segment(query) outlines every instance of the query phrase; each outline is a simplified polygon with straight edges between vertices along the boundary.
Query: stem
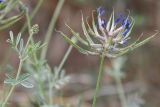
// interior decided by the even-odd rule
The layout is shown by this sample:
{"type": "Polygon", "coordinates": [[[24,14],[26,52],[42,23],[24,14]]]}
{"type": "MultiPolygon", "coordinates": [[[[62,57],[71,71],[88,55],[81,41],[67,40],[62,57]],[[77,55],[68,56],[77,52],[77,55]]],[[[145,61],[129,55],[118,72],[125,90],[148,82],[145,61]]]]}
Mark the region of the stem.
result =
{"type": "Polygon", "coordinates": [[[96,85],[96,89],[95,93],[92,104],[92,107],[95,107],[96,106],[96,102],[97,96],[99,92],[100,84],[101,76],[102,78],[103,66],[105,57],[102,53],[102,56],[99,57],[101,57],[100,62],[98,74],[98,77],[96,85]]]}
{"type": "Polygon", "coordinates": [[[52,84],[51,85],[52,82],[49,75],[48,76],[49,81],[48,79],[49,83],[49,91],[48,92],[49,96],[48,94],[49,98],[49,104],[52,105],[53,105],[53,101],[52,96],[53,95],[52,84]]]}
{"type": "Polygon", "coordinates": [[[59,72],[62,68],[68,57],[71,52],[71,50],[74,48],[72,47],[74,46],[70,45],[62,60],[58,67],[57,72],[59,72]]]}
{"type": "MultiPolygon", "coordinates": [[[[44,0],[39,0],[39,1],[35,8],[31,14],[29,18],[31,19],[29,20],[32,20],[40,8],[44,0]]],[[[27,24],[26,22],[21,30],[21,32],[24,32],[27,26],[27,24]]]]}
{"type": "Polygon", "coordinates": [[[65,0],[59,0],[59,1],[55,10],[52,17],[51,21],[49,25],[48,30],[46,34],[46,36],[44,42],[45,44],[46,42],[46,47],[43,47],[42,50],[41,55],[41,59],[44,59],[46,56],[48,48],[49,42],[51,38],[52,33],[54,28],[59,15],[62,7],[64,3],[65,0]]]}
{"type": "Polygon", "coordinates": [[[127,104],[126,96],[125,95],[122,83],[121,78],[120,78],[117,76],[115,76],[115,77],[117,88],[118,93],[121,104],[121,107],[128,107],[127,104]]]}
{"type": "Polygon", "coordinates": [[[33,42],[33,33],[29,30],[31,30],[31,21],[29,15],[28,9],[26,9],[26,15],[28,28],[29,37],[26,44],[25,51],[27,49],[30,41],[33,42]]]}
{"type": "MultiPolygon", "coordinates": [[[[33,35],[34,34],[30,32],[31,28],[31,18],[29,16],[28,9],[26,12],[27,24],[28,28],[29,38],[26,44],[26,48],[25,46],[26,50],[28,46],[30,41],[33,43],[31,44],[34,44],[33,35]]],[[[38,85],[38,90],[40,97],[44,100],[45,99],[45,95],[43,91],[43,84],[39,78],[37,79],[38,85]]],[[[37,65],[37,61],[38,63],[37,57],[35,53],[33,54],[35,62],[37,65]]],[[[38,67],[36,66],[36,70],[38,71],[38,67]]]]}
{"type": "MultiPolygon", "coordinates": [[[[58,67],[56,72],[60,72],[60,71],[64,65],[67,59],[73,48],[73,47],[71,44],[68,49],[67,50],[67,51],[64,56],[58,67]]],[[[51,106],[53,104],[52,97],[53,92],[52,89],[53,87],[51,85],[51,80],[50,82],[49,86],[50,84],[49,89],[49,99],[51,106]]],[[[77,41],[77,39],[73,37],[72,40],[75,44],[77,41]]]]}
{"type": "MultiPolygon", "coordinates": [[[[6,107],[5,106],[13,92],[16,86],[17,85],[13,85],[9,91],[9,92],[7,96],[2,104],[2,107],[6,107]]],[[[21,72],[22,67],[23,63],[23,60],[20,60],[18,71],[16,77],[16,81],[18,79],[21,72]]]]}

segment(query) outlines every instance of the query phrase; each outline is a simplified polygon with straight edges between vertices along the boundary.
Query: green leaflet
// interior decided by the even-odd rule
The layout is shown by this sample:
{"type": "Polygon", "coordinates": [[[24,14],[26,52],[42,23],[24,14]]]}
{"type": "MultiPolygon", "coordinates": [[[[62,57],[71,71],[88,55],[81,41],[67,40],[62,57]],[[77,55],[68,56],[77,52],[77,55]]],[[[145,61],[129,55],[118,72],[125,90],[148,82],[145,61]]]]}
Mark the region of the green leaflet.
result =
{"type": "Polygon", "coordinates": [[[23,86],[26,88],[33,88],[34,87],[33,84],[29,83],[31,82],[26,81],[22,81],[21,84],[23,86]]]}
{"type": "Polygon", "coordinates": [[[30,74],[28,73],[24,73],[26,74],[22,74],[18,79],[11,79],[13,78],[9,75],[8,74],[8,79],[7,79],[3,82],[6,84],[14,85],[17,85],[26,80],[30,77],[30,74]]]}

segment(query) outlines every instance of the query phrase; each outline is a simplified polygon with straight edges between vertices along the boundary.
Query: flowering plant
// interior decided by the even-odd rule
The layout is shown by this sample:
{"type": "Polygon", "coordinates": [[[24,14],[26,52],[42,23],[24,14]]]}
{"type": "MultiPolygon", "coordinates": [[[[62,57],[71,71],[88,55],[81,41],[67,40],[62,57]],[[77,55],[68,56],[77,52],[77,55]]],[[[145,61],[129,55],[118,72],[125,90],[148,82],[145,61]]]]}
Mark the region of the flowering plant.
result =
{"type": "MultiPolygon", "coordinates": [[[[39,28],[38,24],[32,24],[34,23],[33,19],[36,14],[42,5],[45,0],[37,0],[36,6],[33,10],[27,7],[26,2],[19,0],[0,0],[0,30],[2,30],[9,27],[18,21],[23,17],[25,21],[23,26],[17,35],[11,31],[9,33],[9,39],[7,39],[7,42],[11,48],[15,51],[18,57],[19,61],[17,68],[5,64],[9,61],[8,56],[1,60],[5,60],[0,66],[0,70],[5,71],[6,78],[4,80],[4,84],[2,90],[0,90],[0,107],[7,107],[10,101],[11,95],[14,99],[14,95],[12,95],[17,87],[20,86],[31,89],[30,94],[33,98],[29,96],[29,98],[34,99],[33,103],[26,106],[32,106],[31,104],[36,104],[40,107],[71,107],[72,105],[64,103],[65,104],[60,104],[56,101],[59,96],[61,101],[62,94],[60,89],[70,81],[74,81],[69,76],[65,74],[65,70],[63,68],[74,46],[78,50],[84,54],[95,55],[100,56],[100,62],[96,87],[95,95],[94,95],[92,107],[95,107],[96,101],[100,86],[100,81],[102,76],[104,64],[105,57],[117,57],[122,55],[146,43],[156,35],[157,33],[144,40],[140,41],[141,35],[137,40],[131,44],[128,44],[128,40],[130,39],[130,35],[134,26],[135,22],[134,18],[129,15],[125,16],[120,15],[116,18],[114,11],[111,13],[110,17],[106,21],[105,14],[105,10],[101,7],[96,10],[98,11],[93,11],[92,16],[92,25],[90,25],[89,20],[85,20],[82,13],[82,21],[81,25],[85,38],[83,38],[68,25],[66,25],[72,33],[73,37],[69,38],[67,35],[60,31],[58,31],[64,38],[67,42],[71,44],[65,53],[61,61],[58,66],[51,67],[47,60],[47,54],[49,47],[49,45],[58,17],[65,2],[65,0],[59,0],[56,7],[46,32],[45,37],[43,42],[36,42],[34,36],[38,34],[39,28]],[[23,35],[27,35],[28,33],[28,38],[23,39],[23,35]],[[12,14],[13,10],[17,12],[12,14]],[[77,43],[79,40],[80,44],[77,43]]],[[[117,91],[120,97],[120,102],[122,103],[122,107],[127,107],[129,100],[125,98],[125,97],[121,80],[122,75],[121,70],[124,60],[116,58],[118,59],[113,61],[113,69],[110,70],[109,75],[115,78],[117,87],[117,91]]],[[[77,102],[75,99],[70,104],[77,102]]],[[[81,107],[81,104],[78,104],[77,107],[81,107]]],[[[15,99],[19,95],[15,94],[15,99]]],[[[27,104],[23,102],[23,100],[22,103],[27,104]]]]}
{"type": "Polygon", "coordinates": [[[106,56],[109,57],[117,57],[127,53],[141,46],[146,43],[155,36],[158,32],[144,40],[140,41],[140,39],[142,36],[142,35],[134,42],[131,44],[127,46],[125,46],[125,44],[130,38],[130,34],[133,28],[135,22],[133,18],[129,15],[124,17],[121,16],[123,15],[119,15],[119,17],[115,18],[114,9],[113,11],[108,21],[107,21],[103,18],[105,13],[105,10],[101,7],[97,9],[96,20],[94,17],[94,12],[93,10],[92,17],[92,28],[89,24],[87,20],[86,19],[86,23],[88,27],[88,30],[86,27],[84,19],[82,13],[82,26],[83,32],[86,38],[84,39],[70,27],[66,24],[66,25],[70,30],[75,37],[79,40],[82,45],[85,45],[82,47],[80,46],[75,43],[66,35],[63,32],[59,31],[62,36],[63,36],[65,40],[81,52],[85,54],[97,55],[100,56],[100,62],[98,74],[98,78],[97,80],[95,94],[93,100],[92,107],[96,107],[96,101],[100,86],[100,82],[102,75],[104,60],[106,56]]]}

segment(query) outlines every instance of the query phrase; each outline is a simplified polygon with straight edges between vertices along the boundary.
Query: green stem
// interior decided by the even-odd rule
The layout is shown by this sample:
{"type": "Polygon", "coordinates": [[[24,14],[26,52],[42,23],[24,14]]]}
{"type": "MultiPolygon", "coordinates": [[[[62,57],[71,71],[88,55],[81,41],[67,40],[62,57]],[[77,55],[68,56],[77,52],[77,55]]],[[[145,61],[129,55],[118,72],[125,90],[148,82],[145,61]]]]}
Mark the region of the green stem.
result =
{"type": "Polygon", "coordinates": [[[33,33],[29,30],[31,30],[31,21],[29,15],[28,9],[26,9],[26,15],[28,28],[29,37],[27,41],[25,49],[27,49],[30,41],[33,42],[33,33]]]}
{"type": "Polygon", "coordinates": [[[48,76],[49,81],[48,79],[49,83],[49,91],[48,92],[49,96],[48,94],[49,98],[49,104],[52,105],[53,105],[53,98],[52,97],[53,93],[52,86],[52,82],[49,75],[48,76]]]}
{"type": "Polygon", "coordinates": [[[70,45],[62,60],[58,67],[57,72],[59,72],[62,68],[68,57],[71,52],[71,50],[74,48],[72,47],[74,46],[70,45]]]}
{"type": "MultiPolygon", "coordinates": [[[[60,71],[64,65],[67,59],[71,52],[73,48],[73,47],[71,44],[68,49],[67,50],[67,51],[64,56],[58,67],[56,72],[60,72],[60,71]]],[[[51,85],[51,80],[50,82],[49,86],[50,84],[49,89],[49,98],[50,104],[53,104],[52,97],[52,93],[53,95],[52,89],[53,87],[51,85]]],[[[73,37],[72,40],[75,44],[77,41],[77,39],[73,37]]]]}
{"type": "MultiPolygon", "coordinates": [[[[16,86],[17,85],[13,85],[9,91],[9,92],[2,104],[2,107],[6,107],[5,106],[7,103],[14,90],[16,86]]],[[[16,80],[18,80],[19,76],[20,75],[23,63],[23,60],[20,60],[18,71],[16,76],[16,80]]]]}
{"type": "Polygon", "coordinates": [[[103,55],[99,56],[101,57],[100,62],[98,74],[98,77],[96,85],[96,89],[95,93],[92,104],[92,107],[96,107],[96,102],[97,96],[99,92],[100,85],[100,81],[102,76],[103,71],[103,67],[105,56],[103,55]]]}
{"type": "MultiPolygon", "coordinates": [[[[43,3],[44,0],[39,0],[38,3],[35,8],[31,14],[29,18],[31,19],[29,20],[32,20],[40,8],[43,3]]],[[[26,22],[21,30],[21,33],[24,32],[27,26],[27,24],[26,22]]]]}
{"type": "Polygon", "coordinates": [[[121,104],[121,107],[128,107],[127,104],[126,96],[125,95],[122,83],[121,78],[120,78],[117,76],[115,76],[115,77],[117,88],[118,93],[121,104]]]}
{"type": "MultiPolygon", "coordinates": [[[[26,12],[27,24],[28,28],[29,38],[26,44],[26,48],[25,46],[26,50],[28,46],[30,41],[33,43],[34,43],[33,37],[33,33],[29,30],[31,30],[31,18],[29,16],[28,9],[26,12]]],[[[38,88],[39,92],[38,90],[40,97],[44,100],[45,99],[45,95],[43,89],[43,84],[39,78],[37,80],[38,84],[38,88]]],[[[33,56],[34,56],[35,63],[37,64],[38,62],[36,54],[34,52],[33,56]]],[[[37,71],[38,71],[38,67],[36,66],[37,71]]]]}
{"type": "Polygon", "coordinates": [[[60,13],[60,12],[65,0],[59,0],[59,1],[55,10],[52,17],[51,21],[49,25],[48,30],[45,37],[44,43],[46,43],[46,47],[43,47],[42,50],[41,55],[41,59],[44,59],[46,56],[48,48],[49,42],[51,38],[52,33],[54,29],[56,22],[60,13]]]}

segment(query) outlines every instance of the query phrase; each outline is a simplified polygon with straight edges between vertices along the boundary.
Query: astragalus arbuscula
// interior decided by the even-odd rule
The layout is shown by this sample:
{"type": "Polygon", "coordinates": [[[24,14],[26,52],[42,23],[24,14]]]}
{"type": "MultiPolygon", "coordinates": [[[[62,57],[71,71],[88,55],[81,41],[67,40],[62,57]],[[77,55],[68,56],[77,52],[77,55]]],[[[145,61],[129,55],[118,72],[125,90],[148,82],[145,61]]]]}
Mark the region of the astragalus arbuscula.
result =
{"type": "Polygon", "coordinates": [[[151,39],[157,34],[157,32],[151,36],[144,40],[140,41],[140,38],[142,35],[133,43],[129,45],[126,45],[128,40],[130,39],[130,35],[132,30],[135,23],[135,20],[130,15],[122,17],[122,15],[119,15],[119,16],[115,18],[114,10],[108,20],[108,21],[104,18],[105,12],[105,10],[101,7],[97,8],[96,17],[95,19],[94,16],[95,11],[93,11],[92,16],[92,28],[88,22],[88,20],[87,19],[85,24],[85,22],[82,13],[82,26],[83,32],[86,38],[84,40],[80,35],[79,37],[79,33],[75,32],[71,27],[66,24],[66,25],[70,30],[74,36],[78,39],[83,46],[81,47],[77,44],[73,43],[71,39],[65,34],[63,32],[59,31],[62,36],[63,36],[65,40],[76,48],[81,52],[85,54],[98,55],[102,55],[102,54],[108,57],[115,57],[120,56],[146,43],[151,39]]]}
{"type": "Polygon", "coordinates": [[[72,41],[67,35],[60,31],[58,31],[64,38],[65,40],[81,52],[81,53],[93,55],[98,55],[100,58],[100,62],[98,74],[98,78],[97,78],[95,94],[93,98],[92,107],[96,107],[96,101],[98,94],[100,86],[100,83],[103,72],[103,66],[105,57],[117,57],[129,52],[130,51],[134,50],[134,49],[139,47],[146,43],[154,37],[158,32],[157,32],[151,36],[141,41],[140,42],[140,37],[141,39],[142,35],[135,41],[131,44],[127,45],[126,44],[130,38],[130,35],[132,30],[135,23],[135,20],[130,15],[123,17],[120,15],[116,18],[115,19],[114,9],[108,21],[104,18],[105,12],[105,11],[101,6],[99,9],[98,7],[96,14],[96,18],[94,18],[94,15],[95,11],[92,12],[92,28],[88,22],[88,20],[84,21],[83,14],[82,15],[82,24],[81,22],[83,32],[86,38],[84,39],[78,34],[80,33],[75,32],[71,27],[66,24],[66,25],[70,30],[72,33],[72,35],[76,37],[82,45],[80,46],[72,41]],[[87,28],[86,26],[87,24],[87,28]]]}

